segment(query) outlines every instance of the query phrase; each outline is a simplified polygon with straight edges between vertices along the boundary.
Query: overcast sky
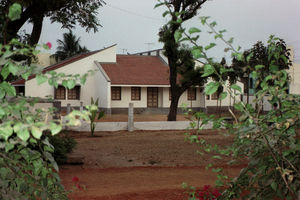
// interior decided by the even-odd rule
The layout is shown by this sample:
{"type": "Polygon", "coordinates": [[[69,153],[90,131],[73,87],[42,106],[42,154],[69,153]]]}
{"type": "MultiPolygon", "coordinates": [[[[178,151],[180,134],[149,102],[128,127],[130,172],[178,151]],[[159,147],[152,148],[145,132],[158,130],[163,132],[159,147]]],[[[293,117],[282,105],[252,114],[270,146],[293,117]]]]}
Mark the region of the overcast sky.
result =
{"type": "MultiPolygon", "coordinates": [[[[198,16],[209,16],[218,23],[218,30],[227,29],[226,37],[235,37],[235,44],[241,46],[245,49],[249,48],[258,40],[266,42],[269,35],[274,34],[279,37],[284,39],[288,45],[293,45],[297,51],[296,59],[300,62],[300,0],[213,0],[205,3],[198,13],[198,16]]],[[[161,7],[157,9],[152,9],[158,0],[106,0],[107,5],[99,9],[99,20],[102,26],[97,33],[86,33],[84,28],[76,27],[74,34],[81,37],[81,44],[86,46],[90,50],[95,50],[115,44],[118,45],[118,53],[132,53],[161,48],[162,44],[158,42],[158,31],[166,21],[162,16],[165,8],[161,7]]],[[[45,20],[41,37],[40,42],[45,43],[49,41],[53,43],[53,48],[51,52],[54,53],[56,46],[56,40],[62,38],[62,33],[68,30],[61,29],[59,24],[52,24],[47,20],[45,20]]],[[[223,47],[221,44],[218,49],[212,51],[211,55],[219,58],[223,57],[223,47]]],[[[196,26],[202,28],[197,16],[185,26],[196,26]]],[[[203,43],[214,42],[214,38],[204,34],[201,38],[203,43]]]]}

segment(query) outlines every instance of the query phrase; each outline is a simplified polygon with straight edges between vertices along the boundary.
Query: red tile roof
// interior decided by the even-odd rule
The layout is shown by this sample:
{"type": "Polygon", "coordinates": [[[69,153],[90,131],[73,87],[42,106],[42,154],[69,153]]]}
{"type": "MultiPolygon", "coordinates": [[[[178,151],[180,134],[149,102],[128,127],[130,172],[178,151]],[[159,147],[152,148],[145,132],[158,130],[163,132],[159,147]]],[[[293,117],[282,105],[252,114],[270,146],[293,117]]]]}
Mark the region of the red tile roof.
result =
{"type": "Polygon", "coordinates": [[[155,56],[149,56],[127,55],[117,55],[117,63],[100,63],[100,64],[110,79],[112,84],[117,85],[169,85],[169,69],[166,63],[163,62],[159,57],[155,56]]]}

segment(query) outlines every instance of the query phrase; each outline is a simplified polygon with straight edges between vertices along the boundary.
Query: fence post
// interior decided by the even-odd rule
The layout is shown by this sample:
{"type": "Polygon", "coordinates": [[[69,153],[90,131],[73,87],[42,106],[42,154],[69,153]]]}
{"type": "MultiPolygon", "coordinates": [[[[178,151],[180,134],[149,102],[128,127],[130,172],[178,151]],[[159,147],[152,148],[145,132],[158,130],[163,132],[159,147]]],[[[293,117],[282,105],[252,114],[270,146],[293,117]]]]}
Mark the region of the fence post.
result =
{"type": "Polygon", "coordinates": [[[71,111],[71,105],[69,104],[67,104],[67,113],[68,115],[71,111]]]}
{"type": "Polygon", "coordinates": [[[83,102],[80,102],[80,112],[84,111],[83,110],[83,102]]]}
{"type": "Polygon", "coordinates": [[[133,118],[134,116],[134,112],[133,103],[129,103],[128,112],[128,131],[132,132],[134,129],[134,122],[133,118]]]}

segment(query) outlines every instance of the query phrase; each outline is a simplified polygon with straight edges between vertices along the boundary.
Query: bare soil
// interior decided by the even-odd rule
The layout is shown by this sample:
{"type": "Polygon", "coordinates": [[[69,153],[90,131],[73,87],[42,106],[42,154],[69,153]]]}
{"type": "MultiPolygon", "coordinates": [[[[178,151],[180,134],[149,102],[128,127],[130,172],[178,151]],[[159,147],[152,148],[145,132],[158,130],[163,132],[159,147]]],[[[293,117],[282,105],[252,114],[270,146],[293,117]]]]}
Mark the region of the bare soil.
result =
{"type": "MultiPolygon", "coordinates": [[[[132,132],[122,131],[117,132],[97,132],[95,137],[90,137],[90,133],[71,133],[78,143],[76,148],[72,154],[84,156],[84,164],[76,166],[72,165],[67,165],[61,166],[60,173],[63,183],[67,189],[72,189],[75,184],[71,179],[76,175],[79,179],[79,184],[87,189],[81,190],[75,189],[70,195],[70,199],[81,200],[89,199],[98,200],[120,200],[131,199],[140,200],[151,199],[160,200],[164,199],[177,200],[187,199],[187,195],[181,187],[183,182],[196,186],[213,185],[216,178],[214,173],[205,170],[205,166],[210,163],[214,163],[218,166],[225,166],[227,159],[219,160],[212,159],[210,155],[201,156],[197,154],[198,145],[194,143],[192,144],[185,140],[185,131],[136,131],[132,132]]],[[[232,138],[225,138],[209,130],[199,136],[215,144],[223,145],[227,145],[232,142],[232,138]]],[[[241,166],[224,169],[232,176],[238,174],[241,166]]]]}

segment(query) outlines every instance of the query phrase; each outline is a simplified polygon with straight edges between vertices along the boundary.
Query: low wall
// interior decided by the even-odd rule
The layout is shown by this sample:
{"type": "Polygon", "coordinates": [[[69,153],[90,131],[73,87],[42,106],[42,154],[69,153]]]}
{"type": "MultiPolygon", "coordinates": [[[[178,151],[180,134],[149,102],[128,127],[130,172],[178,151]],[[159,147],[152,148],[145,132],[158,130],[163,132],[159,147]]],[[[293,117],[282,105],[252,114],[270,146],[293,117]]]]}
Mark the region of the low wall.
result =
{"type": "MultiPolygon", "coordinates": [[[[157,121],[153,122],[134,122],[134,130],[187,130],[190,124],[190,121],[157,121]]],[[[97,122],[96,125],[95,131],[113,131],[128,130],[128,123],[126,122],[97,122]]],[[[90,131],[90,125],[86,122],[82,122],[82,125],[78,127],[70,127],[66,128],[69,130],[80,131],[90,131]]],[[[212,127],[211,124],[209,125],[204,128],[209,129],[212,127]]]]}

